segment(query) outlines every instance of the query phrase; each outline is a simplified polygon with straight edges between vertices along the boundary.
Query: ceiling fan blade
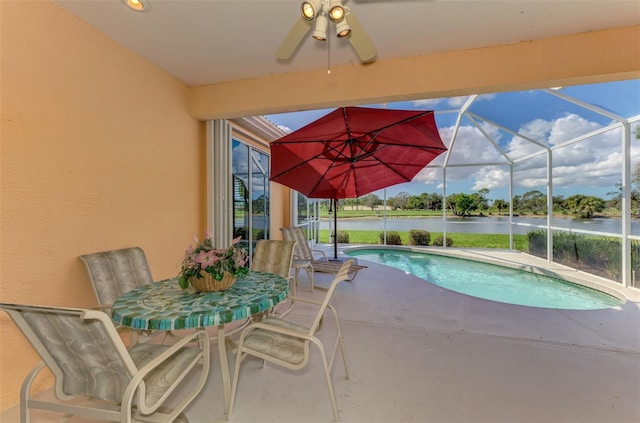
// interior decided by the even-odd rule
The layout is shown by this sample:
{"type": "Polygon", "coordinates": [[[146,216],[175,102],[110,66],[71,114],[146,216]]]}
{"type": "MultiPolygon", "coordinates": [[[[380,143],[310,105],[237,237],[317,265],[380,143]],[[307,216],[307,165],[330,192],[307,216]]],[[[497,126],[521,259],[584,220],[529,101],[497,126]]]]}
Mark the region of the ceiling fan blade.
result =
{"type": "Polygon", "coordinates": [[[278,59],[289,59],[310,29],[312,25],[311,22],[300,17],[276,50],[275,54],[278,59]]]}
{"type": "Polygon", "coordinates": [[[349,12],[346,17],[348,23],[351,28],[351,32],[347,37],[353,48],[360,59],[364,63],[372,62],[375,58],[377,54],[377,51],[371,40],[365,31],[360,22],[352,12],[349,12]]]}

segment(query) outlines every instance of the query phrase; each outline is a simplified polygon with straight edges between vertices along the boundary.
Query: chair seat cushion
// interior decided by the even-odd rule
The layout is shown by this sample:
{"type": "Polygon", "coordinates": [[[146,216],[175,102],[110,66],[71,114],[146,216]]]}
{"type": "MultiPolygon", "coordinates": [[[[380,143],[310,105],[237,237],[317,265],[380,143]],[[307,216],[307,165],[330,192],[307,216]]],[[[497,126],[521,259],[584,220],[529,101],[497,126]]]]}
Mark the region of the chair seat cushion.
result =
{"type": "MultiPolygon", "coordinates": [[[[244,341],[244,347],[293,365],[297,365],[303,362],[305,358],[305,349],[308,342],[303,339],[273,332],[259,328],[249,332],[244,341]]],[[[276,318],[271,317],[263,320],[261,323],[305,333],[309,333],[309,328],[295,323],[276,318]]]]}
{"type": "MultiPolygon", "coordinates": [[[[180,350],[153,370],[144,378],[146,387],[146,394],[145,401],[147,405],[152,405],[156,403],[179,378],[183,376],[184,371],[192,364],[194,360],[201,352],[200,350],[185,347],[180,350]]],[[[143,343],[138,343],[129,350],[131,356],[138,370],[171,347],[167,345],[163,345],[143,343]]]]}

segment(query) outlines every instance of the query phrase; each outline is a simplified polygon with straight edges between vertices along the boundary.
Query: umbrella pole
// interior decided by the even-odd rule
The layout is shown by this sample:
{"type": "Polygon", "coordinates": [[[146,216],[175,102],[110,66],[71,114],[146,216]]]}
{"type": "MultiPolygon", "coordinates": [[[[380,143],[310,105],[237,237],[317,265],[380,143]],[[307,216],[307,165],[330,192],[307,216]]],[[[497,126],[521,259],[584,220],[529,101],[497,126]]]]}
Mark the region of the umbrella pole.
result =
{"type": "Polygon", "coordinates": [[[334,210],[334,231],[333,235],[334,239],[334,259],[337,260],[338,251],[337,246],[337,206],[338,200],[334,198],[333,202],[334,210]]]}

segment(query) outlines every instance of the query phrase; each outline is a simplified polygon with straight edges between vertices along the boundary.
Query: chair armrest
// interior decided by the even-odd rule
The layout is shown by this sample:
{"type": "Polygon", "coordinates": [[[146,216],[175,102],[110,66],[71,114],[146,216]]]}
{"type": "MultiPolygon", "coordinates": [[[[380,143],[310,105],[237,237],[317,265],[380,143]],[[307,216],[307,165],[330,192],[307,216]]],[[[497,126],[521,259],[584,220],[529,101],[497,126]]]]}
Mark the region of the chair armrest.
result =
{"type": "Polygon", "coordinates": [[[107,304],[109,305],[103,304],[105,305],[98,305],[90,307],[90,309],[95,310],[105,311],[106,310],[110,311],[112,308],[112,304],[107,304]]]}
{"type": "Polygon", "coordinates": [[[293,301],[298,301],[302,302],[307,303],[318,305],[322,305],[322,302],[305,298],[303,298],[295,296],[290,296],[287,298],[293,301]]]}
{"type": "Polygon", "coordinates": [[[313,254],[315,252],[320,254],[321,255],[323,260],[326,261],[328,261],[328,259],[324,251],[320,250],[312,249],[310,250],[313,254]]]}
{"type": "Polygon", "coordinates": [[[267,324],[260,322],[256,322],[251,325],[244,330],[243,336],[252,330],[259,329],[290,336],[311,341],[315,342],[320,340],[314,336],[307,333],[297,331],[290,329],[272,325],[267,324]]]}
{"type": "MultiPolygon", "coordinates": [[[[131,401],[135,392],[140,386],[145,376],[157,367],[161,365],[170,357],[189,343],[196,341],[201,348],[201,352],[193,364],[194,364],[202,358],[207,362],[203,364],[203,372],[208,373],[210,349],[210,343],[208,334],[203,330],[198,330],[193,333],[182,338],[175,344],[171,346],[141,368],[138,371],[132,378],[125,392],[124,397],[127,401],[131,401]]],[[[160,400],[156,404],[150,405],[144,404],[143,399],[139,398],[138,407],[143,414],[148,414],[156,411],[162,404],[164,400],[168,396],[186,379],[180,378],[175,382],[174,386],[170,387],[160,400]]]]}

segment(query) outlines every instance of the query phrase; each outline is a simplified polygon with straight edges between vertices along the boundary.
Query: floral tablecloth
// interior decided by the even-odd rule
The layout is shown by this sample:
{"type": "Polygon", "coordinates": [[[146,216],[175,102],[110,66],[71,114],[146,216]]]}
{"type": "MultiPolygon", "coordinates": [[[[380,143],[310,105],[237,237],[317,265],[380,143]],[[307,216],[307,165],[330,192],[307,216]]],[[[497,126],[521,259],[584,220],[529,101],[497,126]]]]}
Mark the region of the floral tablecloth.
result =
{"type": "Polygon", "coordinates": [[[270,309],[287,298],[289,290],[289,285],[287,280],[277,275],[259,272],[252,272],[240,278],[228,290],[215,292],[197,292],[192,288],[180,289],[176,278],[156,282],[139,287],[122,295],[113,305],[112,318],[117,324],[141,330],[173,330],[198,328],[218,325],[247,318],[254,314],[270,309]]]}

